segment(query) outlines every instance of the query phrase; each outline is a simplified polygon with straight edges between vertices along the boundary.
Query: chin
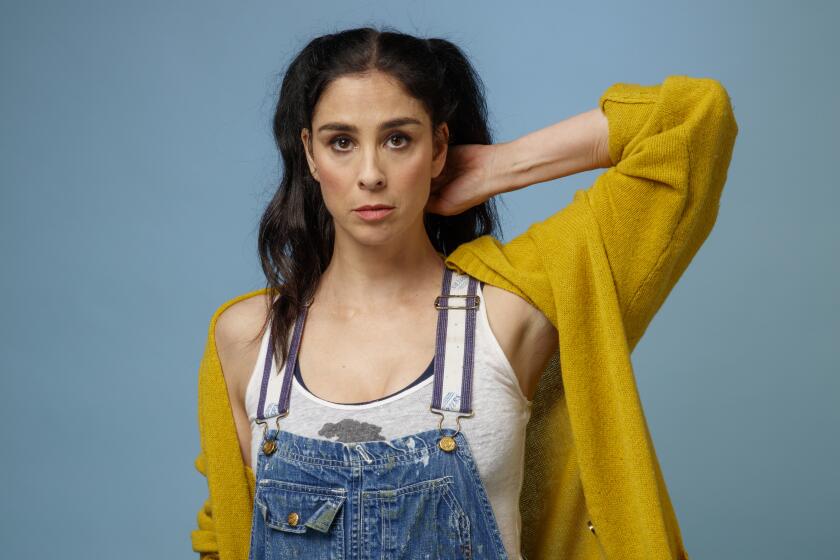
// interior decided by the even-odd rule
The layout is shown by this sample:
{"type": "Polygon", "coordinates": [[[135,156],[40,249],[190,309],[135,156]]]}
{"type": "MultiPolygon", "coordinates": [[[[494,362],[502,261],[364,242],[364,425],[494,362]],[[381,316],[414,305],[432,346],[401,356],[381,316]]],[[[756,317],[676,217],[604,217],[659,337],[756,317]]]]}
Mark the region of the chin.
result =
{"type": "Polygon", "coordinates": [[[362,224],[346,231],[351,239],[357,244],[369,247],[387,246],[391,244],[400,242],[405,237],[405,233],[404,229],[399,229],[393,224],[374,226],[362,224]]]}
{"type": "Polygon", "coordinates": [[[367,235],[362,234],[354,237],[354,240],[361,245],[372,247],[385,246],[395,241],[395,236],[389,233],[381,232],[372,232],[367,235]]]}

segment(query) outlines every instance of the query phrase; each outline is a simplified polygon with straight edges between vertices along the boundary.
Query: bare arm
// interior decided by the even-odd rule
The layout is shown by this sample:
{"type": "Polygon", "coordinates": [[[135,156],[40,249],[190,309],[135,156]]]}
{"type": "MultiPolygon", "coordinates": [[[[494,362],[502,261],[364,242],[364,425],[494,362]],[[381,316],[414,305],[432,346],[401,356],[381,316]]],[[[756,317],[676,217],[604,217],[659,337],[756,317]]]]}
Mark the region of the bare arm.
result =
{"type": "Polygon", "coordinates": [[[252,297],[239,302],[233,305],[219,316],[216,326],[216,337],[217,349],[227,387],[243,459],[246,465],[252,468],[250,451],[251,441],[250,423],[245,408],[245,392],[250,375],[259,357],[260,333],[267,310],[265,297],[252,297]]]}
{"type": "Polygon", "coordinates": [[[611,166],[608,147],[609,133],[607,117],[597,108],[573,116],[549,126],[530,133],[510,142],[500,144],[494,172],[489,183],[490,191],[494,194],[512,191],[534,184],[572,175],[576,173],[611,166]]]}

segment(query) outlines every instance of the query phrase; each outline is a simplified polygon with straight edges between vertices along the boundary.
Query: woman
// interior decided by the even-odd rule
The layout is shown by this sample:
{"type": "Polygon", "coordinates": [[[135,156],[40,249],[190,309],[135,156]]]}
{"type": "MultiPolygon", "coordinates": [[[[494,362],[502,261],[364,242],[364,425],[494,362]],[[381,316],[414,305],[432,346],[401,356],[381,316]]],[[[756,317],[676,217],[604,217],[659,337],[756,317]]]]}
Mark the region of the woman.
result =
{"type": "Polygon", "coordinates": [[[449,42],[363,28],[316,38],[294,59],[283,80],[273,128],[284,163],[284,177],[260,224],[259,246],[268,287],[229,299],[213,315],[199,378],[199,411],[202,451],[195,465],[208,478],[210,496],[199,514],[192,548],[203,555],[227,558],[687,558],[633,381],[630,352],[713,226],[737,131],[728,96],[717,80],[670,76],[660,85],[613,84],[601,97],[598,107],[504,144],[491,144],[480,81],[462,52],[449,42]],[[497,241],[493,195],[602,166],[609,169],[563,209],[506,244],[497,241]]]}

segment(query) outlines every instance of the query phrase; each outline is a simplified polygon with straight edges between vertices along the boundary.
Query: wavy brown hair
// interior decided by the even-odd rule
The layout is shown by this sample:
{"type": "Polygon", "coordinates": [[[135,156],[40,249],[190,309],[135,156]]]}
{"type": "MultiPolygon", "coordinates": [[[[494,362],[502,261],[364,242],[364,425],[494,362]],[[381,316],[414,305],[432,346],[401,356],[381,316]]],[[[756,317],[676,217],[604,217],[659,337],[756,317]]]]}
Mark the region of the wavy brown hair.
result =
{"type": "MultiPolygon", "coordinates": [[[[314,108],[321,94],[332,81],[342,76],[379,70],[398,80],[412,96],[421,102],[429,114],[433,132],[443,121],[448,124],[450,145],[492,143],[482,82],[464,53],[453,42],[438,38],[420,38],[388,28],[361,27],[320,36],[310,41],[294,58],[285,71],[273,120],[272,130],[283,164],[282,180],[259,221],[258,250],[269,296],[280,294],[272,303],[262,330],[271,321],[271,339],[280,365],[287,359],[287,345],[277,341],[287,341],[293,322],[303,306],[313,298],[321,275],[331,260],[334,241],[334,222],[324,203],[319,186],[310,173],[300,136],[301,129],[310,128],[314,108]]],[[[424,219],[425,229],[436,251],[447,255],[461,244],[486,234],[501,234],[493,198],[456,215],[444,216],[426,212],[424,219]]]]}

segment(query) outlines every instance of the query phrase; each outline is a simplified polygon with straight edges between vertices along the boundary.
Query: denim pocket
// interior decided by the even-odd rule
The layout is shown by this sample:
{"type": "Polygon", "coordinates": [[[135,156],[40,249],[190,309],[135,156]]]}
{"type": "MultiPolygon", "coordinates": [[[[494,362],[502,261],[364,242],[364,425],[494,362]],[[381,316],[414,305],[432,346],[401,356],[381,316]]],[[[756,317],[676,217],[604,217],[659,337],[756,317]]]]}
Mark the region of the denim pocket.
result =
{"type": "Polygon", "coordinates": [[[344,555],[343,505],[347,498],[345,489],[316,486],[284,481],[265,479],[259,481],[255,497],[255,501],[262,513],[265,524],[265,547],[268,558],[304,558],[316,560],[325,559],[342,559],[344,555]]]}
{"type": "Polygon", "coordinates": [[[395,488],[363,492],[363,498],[369,507],[368,512],[377,511],[380,527],[369,526],[368,531],[378,533],[381,539],[382,558],[392,559],[435,558],[451,560],[468,560],[472,558],[472,550],[470,534],[470,521],[452,490],[454,479],[451,475],[395,488]]]}

